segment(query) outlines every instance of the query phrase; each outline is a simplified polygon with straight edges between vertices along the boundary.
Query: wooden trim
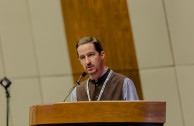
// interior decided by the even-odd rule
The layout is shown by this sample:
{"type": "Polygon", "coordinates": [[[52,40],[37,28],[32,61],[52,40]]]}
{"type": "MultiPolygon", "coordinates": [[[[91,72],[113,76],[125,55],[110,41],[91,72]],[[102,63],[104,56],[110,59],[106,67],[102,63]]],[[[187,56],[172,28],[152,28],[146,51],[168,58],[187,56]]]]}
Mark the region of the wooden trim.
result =
{"type": "Polygon", "coordinates": [[[160,123],[164,123],[165,121],[166,107],[166,103],[162,101],[103,101],[99,102],[77,102],[71,103],[73,102],[48,104],[31,106],[30,111],[30,125],[49,124],[56,124],[77,123],[86,123],[107,122],[129,122],[160,123]]]}

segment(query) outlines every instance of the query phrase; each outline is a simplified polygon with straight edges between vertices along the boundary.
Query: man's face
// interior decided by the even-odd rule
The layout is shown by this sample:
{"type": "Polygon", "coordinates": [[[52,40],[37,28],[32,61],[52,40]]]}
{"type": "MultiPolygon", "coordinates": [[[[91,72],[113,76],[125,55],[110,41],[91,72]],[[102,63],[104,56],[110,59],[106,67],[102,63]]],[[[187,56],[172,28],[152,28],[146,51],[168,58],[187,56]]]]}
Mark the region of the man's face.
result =
{"type": "Polygon", "coordinates": [[[87,44],[80,45],[77,49],[78,54],[80,62],[87,73],[92,76],[93,75],[95,75],[102,72],[104,66],[103,65],[103,60],[105,55],[103,50],[100,54],[96,51],[96,50],[93,44],[91,43],[85,43],[87,44]]]}

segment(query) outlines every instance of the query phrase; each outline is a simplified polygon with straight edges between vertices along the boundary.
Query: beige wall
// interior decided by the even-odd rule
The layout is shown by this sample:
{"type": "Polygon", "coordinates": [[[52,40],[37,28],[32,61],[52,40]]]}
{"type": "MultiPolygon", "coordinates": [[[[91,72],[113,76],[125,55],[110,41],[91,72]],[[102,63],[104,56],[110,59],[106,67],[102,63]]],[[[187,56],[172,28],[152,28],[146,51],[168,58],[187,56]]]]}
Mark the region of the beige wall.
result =
{"type": "MultiPolygon", "coordinates": [[[[50,103],[63,101],[73,83],[71,68],[67,48],[60,3],[60,0],[20,0],[14,1],[0,0],[0,78],[7,76],[12,82],[10,89],[11,96],[10,103],[10,126],[24,126],[28,125],[29,113],[29,107],[36,104],[50,103]]],[[[193,34],[194,28],[193,1],[173,0],[127,0],[128,4],[137,56],[143,93],[145,100],[163,100],[167,102],[167,121],[165,126],[192,126],[192,117],[194,117],[194,110],[190,107],[194,106],[193,96],[194,80],[194,49],[193,34]]],[[[5,92],[1,85],[0,90],[0,126],[6,125],[6,105],[5,92]]]]}
{"type": "MultiPolygon", "coordinates": [[[[0,70],[0,78],[7,76],[12,82],[10,89],[11,96],[10,103],[10,126],[27,126],[29,123],[29,107],[36,104],[59,102],[63,101],[69,90],[73,84],[73,79],[71,75],[71,65],[70,65],[66,43],[66,38],[64,30],[62,14],[61,10],[60,1],[56,0],[20,0],[14,1],[4,0],[0,0],[0,70]],[[2,71],[4,67],[5,71],[2,71]]],[[[6,126],[6,105],[5,92],[2,86],[0,88],[0,107],[1,105],[0,114],[0,126],[6,126]]]]}
{"type": "Polygon", "coordinates": [[[194,30],[194,15],[193,13],[194,9],[192,6],[194,3],[193,1],[175,0],[128,0],[129,11],[131,19],[138,62],[143,93],[145,100],[162,100],[166,101],[167,105],[167,118],[165,126],[193,126],[192,117],[194,117],[194,111],[192,107],[194,105],[194,101],[192,97],[194,94],[192,90],[194,87],[194,81],[193,77],[194,73],[194,38],[193,34],[194,30]]]}

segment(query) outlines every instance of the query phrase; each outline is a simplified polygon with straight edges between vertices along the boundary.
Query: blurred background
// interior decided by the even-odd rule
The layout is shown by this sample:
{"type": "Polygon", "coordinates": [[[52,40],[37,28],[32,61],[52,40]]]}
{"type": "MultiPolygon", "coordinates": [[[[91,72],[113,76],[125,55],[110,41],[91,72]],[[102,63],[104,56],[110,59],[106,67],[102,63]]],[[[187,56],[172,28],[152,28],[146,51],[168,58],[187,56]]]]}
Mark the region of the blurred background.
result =
{"type": "MultiPolygon", "coordinates": [[[[19,0],[15,1],[7,0],[0,0],[0,79],[7,77],[12,83],[9,88],[10,96],[10,113],[9,118],[10,126],[25,126],[29,125],[29,107],[35,105],[62,102],[68,94],[70,89],[83,71],[82,67],[78,61],[75,46],[76,42],[81,38],[87,36],[95,37],[101,41],[104,47],[106,54],[106,64],[115,71],[124,74],[132,79],[136,86],[140,100],[162,101],[166,101],[166,121],[165,126],[193,126],[194,109],[191,109],[194,105],[193,93],[194,83],[194,14],[193,1],[189,0],[91,0],[19,0]]],[[[0,126],[6,126],[6,96],[4,87],[0,86],[0,126]]],[[[67,102],[71,102],[68,97],[67,102]]]]}

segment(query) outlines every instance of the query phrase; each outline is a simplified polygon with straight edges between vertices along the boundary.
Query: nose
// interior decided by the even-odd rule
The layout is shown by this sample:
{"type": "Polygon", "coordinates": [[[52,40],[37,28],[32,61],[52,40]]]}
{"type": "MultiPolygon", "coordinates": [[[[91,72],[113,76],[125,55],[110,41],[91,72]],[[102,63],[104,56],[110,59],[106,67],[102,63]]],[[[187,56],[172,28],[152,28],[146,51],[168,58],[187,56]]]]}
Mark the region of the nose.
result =
{"type": "Polygon", "coordinates": [[[85,61],[87,65],[88,64],[92,62],[91,61],[89,57],[86,57],[85,61]]]}

